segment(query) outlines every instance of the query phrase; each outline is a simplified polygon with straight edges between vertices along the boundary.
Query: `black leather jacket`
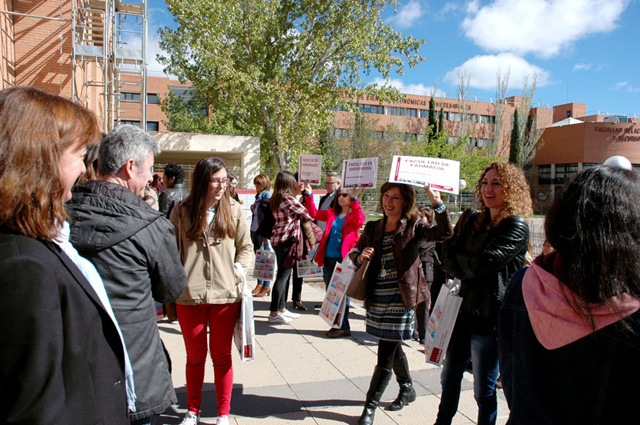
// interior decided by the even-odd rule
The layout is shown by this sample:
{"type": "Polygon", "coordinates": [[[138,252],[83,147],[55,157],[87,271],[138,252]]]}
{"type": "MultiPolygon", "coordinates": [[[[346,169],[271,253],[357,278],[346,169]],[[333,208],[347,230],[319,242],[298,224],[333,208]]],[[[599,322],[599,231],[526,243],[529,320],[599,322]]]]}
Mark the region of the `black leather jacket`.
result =
{"type": "Polygon", "coordinates": [[[496,228],[487,229],[490,217],[487,213],[487,222],[479,230],[475,230],[475,225],[480,215],[479,211],[468,210],[461,218],[463,222],[461,228],[456,227],[456,234],[450,239],[444,242],[443,267],[448,273],[461,280],[460,295],[463,299],[460,312],[476,316],[491,318],[491,322],[497,321],[500,306],[509,280],[523,266],[529,242],[529,224],[522,216],[513,216],[503,219],[496,228]]]}
{"type": "Polygon", "coordinates": [[[176,205],[184,199],[189,195],[189,190],[186,189],[184,183],[176,183],[170,188],[160,194],[158,198],[159,206],[159,211],[164,214],[167,219],[168,219],[173,208],[176,205]]]}

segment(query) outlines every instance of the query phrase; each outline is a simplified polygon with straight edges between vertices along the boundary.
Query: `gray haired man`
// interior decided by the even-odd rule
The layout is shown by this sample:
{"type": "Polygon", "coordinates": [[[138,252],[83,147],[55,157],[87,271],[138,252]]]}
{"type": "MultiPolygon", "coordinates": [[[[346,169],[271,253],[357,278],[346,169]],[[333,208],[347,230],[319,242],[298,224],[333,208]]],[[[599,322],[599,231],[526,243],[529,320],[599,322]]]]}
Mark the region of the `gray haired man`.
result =
{"type": "Polygon", "coordinates": [[[158,142],[145,132],[134,126],[122,125],[114,130],[101,141],[98,157],[99,180],[85,182],[73,189],[73,196],[68,205],[68,213],[72,219],[70,240],[81,255],[91,261],[101,275],[117,320],[120,325],[132,364],[137,398],[136,411],[129,414],[132,425],[151,424],[153,417],[177,401],[163,347],[156,324],[156,312],[154,300],[162,303],[175,301],[186,288],[186,275],[179,256],[173,226],[160,212],[152,209],[141,197],[147,184],[151,182],[154,156],[160,152],[158,142]]]}

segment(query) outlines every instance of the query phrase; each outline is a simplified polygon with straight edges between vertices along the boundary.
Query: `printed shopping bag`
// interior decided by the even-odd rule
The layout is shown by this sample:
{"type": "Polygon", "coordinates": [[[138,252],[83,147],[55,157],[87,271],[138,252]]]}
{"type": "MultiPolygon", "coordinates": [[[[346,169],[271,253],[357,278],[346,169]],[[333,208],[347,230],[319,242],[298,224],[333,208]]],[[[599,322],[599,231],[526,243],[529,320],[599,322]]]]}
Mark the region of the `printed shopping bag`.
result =
{"type": "Polygon", "coordinates": [[[254,360],[255,336],[255,331],[253,305],[252,292],[247,283],[244,271],[240,263],[235,263],[234,265],[242,275],[242,297],[240,313],[234,329],[234,342],[239,352],[240,357],[243,362],[249,360],[254,360]]]}
{"type": "Polygon", "coordinates": [[[320,317],[333,328],[340,328],[343,320],[346,306],[346,291],[353,275],[355,272],[348,257],[341,262],[336,264],[319,313],[320,317]]]}
{"type": "Polygon", "coordinates": [[[297,275],[299,278],[322,277],[323,275],[323,268],[317,265],[314,260],[317,250],[317,246],[309,253],[309,257],[307,259],[297,260],[297,275]]]}
{"type": "Polygon", "coordinates": [[[426,362],[438,365],[443,363],[445,355],[455,324],[461,304],[462,299],[458,294],[460,281],[458,279],[452,280],[450,279],[442,286],[435,304],[427,326],[425,346],[426,362]]]}
{"type": "Polygon", "coordinates": [[[260,280],[269,281],[274,281],[277,274],[277,264],[276,255],[269,241],[266,241],[267,248],[265,249],[262,247],[256,251],[256,255],[253,272],[253,277],[260,280]]]}

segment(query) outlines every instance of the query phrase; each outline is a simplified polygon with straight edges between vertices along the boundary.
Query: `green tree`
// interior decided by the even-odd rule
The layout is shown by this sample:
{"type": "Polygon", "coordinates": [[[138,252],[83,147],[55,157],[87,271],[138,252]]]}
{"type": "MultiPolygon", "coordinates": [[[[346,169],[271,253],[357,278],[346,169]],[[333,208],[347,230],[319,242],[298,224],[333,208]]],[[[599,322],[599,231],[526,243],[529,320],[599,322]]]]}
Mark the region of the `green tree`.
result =
{"type": "Polygon", "coordinates": [[[328,127],[319,131],[318,135],[316,148],[313,150],[313,154],[323,156],[323,168],[328,171],[339,171],[341,167],[344,156],[341,152],[340,147],[334,133],[335,133],[335,127],[328,127]]]}
{"type": "MultiPolygon", "coordinates": [[[[196,97],[210,108],[210,130],[231,129],[236,133],[261,137],[262,150],[269,150],[278,169],[287,169],[293,159],[302,152],[309,151],[309,142],[318,136],[319,131],[331,125],[335,107],[341,105],[347,107],[359,95],[375,96],[382,101],[391,101],[400,97],[396,89],[364,84],[362,77],[375,70],[384,79],[395,72],[402,74],[405,64],[412,67],[425,59],[418,52],[424,41],[402,36],[382,20],[381,14],[389,6],[398,7],[398,0],[214,0],[191,2],[179,0],[165,0],[178,25],[176,29],[160,28],[161,46],[167,54],[159,57],[168,72],[177,76],[182,82],[191,81],[196,97]]],[[[166,110],[171,120],[173,111],[166,110]]]]}
{"type": "Polygon", "coordinates": [[[434,139],[438,132],[438,128],[437,115],[434,97],[432,95],[429,102],[428,123],[428,129],[430,130],[428,133],[428,140],[434,139]]]}
{"type": "Polygon", "coordinates": [[[438,121],[438,125],[437,129],[438,135],[439,135],[444,132],[444,110],[442,106],[439,113],[438,121]]]}
{"type": "Polygon", "coordinates": [[[520,158],[521,160],[521,150],[520,133],[518,111],[516,106],[514,114],[514,120],[513,127],[511,132],[510,145],[509,158],[509,162],[521,168],[520,158]]]}

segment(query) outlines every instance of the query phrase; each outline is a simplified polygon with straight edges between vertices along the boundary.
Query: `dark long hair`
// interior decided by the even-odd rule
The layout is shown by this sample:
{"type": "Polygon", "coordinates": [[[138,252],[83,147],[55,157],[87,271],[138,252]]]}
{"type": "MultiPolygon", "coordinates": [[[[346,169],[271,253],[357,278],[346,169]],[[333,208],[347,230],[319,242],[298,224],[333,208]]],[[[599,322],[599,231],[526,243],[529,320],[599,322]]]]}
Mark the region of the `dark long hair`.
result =
{"type": "Polygon", "coordinates": [[[293,174],[287,171],[280,171],[277,175],[274,184],[274,191],[270,201],[270,206],[273,212],[277,211],[283,199],[287,196],[295,196],[297,184],[297,182],[293,174]]]}
{"type": "Polygon", "coordinates": [[[546,217],[545,230],[547,238],[560,256],[561,272],[560,280],[578,297],[574,300],[568,298],[576,311],[591,319],[590,303],[602,303],[617,295],[625,293],[640,299],[640,209],[637,204],[640,197],[640,178],[635,172],[612,166],[598,166],[581,171],[569,181],[555,199],[546,217]]]}
{"type": "MultiPolygon", "coordinates": [[[[185,201],[188,216],[192,226],[185,235],[190,240],[197,240],[205,231],[207,227],[206,218],[207,206],[209,202],[210,187],[211,175],[223,169],[228,170],[225,164],[221,159],[214,157],[207,157],[200,160],[195,167],[193,174],[193,180],[191,192],[185,201]]],[[[221,238],[229,237],[234,238],[236,234],[235,222],[232,213],[230,205],[230,199],[228,190],[224,190],[222,197],[215,206],[216,210],[214,221],[214,236],[221,238]]]]}

